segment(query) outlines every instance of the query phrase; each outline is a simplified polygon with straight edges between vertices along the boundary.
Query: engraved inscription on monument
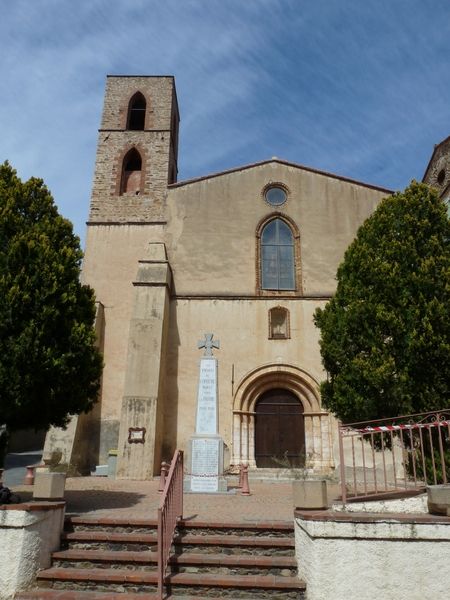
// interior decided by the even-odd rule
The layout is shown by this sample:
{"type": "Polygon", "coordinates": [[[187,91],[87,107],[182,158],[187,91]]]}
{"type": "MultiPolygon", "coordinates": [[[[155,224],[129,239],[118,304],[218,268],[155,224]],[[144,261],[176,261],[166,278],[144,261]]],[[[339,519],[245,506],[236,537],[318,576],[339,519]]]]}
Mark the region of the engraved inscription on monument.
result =
{"type": "Polygon", "coordinates": [[[218,474],[219,454],[219,438],[214,438],[210,439],[192,439],[192,475],[213,475],[218,474]]]}
{"type": "Polygon", "coordinates": [[[217,434],[217,363],[216,358],[202,357],[200,361],[200,369],[198,395],[196,426],[196,434],[217,434]]]}
{"type": "Polygon", "coordinates": [[[218,492],[219,454],[220,450],[219,446],[221,442],[220,438],[204,439],[197,439],[193,438],[191,448],[192,453],[191,484],[191,491],[212,492],[218,492]]]}

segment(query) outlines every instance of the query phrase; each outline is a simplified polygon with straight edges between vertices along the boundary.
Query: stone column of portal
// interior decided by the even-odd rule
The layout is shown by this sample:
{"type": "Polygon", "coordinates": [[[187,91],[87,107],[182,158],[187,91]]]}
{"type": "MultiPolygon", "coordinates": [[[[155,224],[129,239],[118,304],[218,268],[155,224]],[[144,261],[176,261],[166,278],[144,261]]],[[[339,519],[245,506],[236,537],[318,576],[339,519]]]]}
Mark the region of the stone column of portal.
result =
{"type": "Polygon", "coordinates": [[[256,468],[255,451],[255,415],[248,415],[248,438],[249,442],[248,447],[248,466],[251,468],[256,468]]]}
{"type": "Polygon", "coordinates": [[[248,453],[249,448],[248,429],[248,414],[243,414],[242,417],[242,449],[241,458],[243,462],[248,464],[249,456],[249,451],[248,453]]]}
{"type": "Polygon", "coordinates": [[[138,273],[134,284],[134,301],[129,333],[127,364],[119,434],[117,478],[144,480],[152,478],[159,468],[162,431],[162,391],[168,327],[169,293],[171,282],[171,272],[164,245],[160,243],[154,243],[149,246],[149,258],[139,261],[138,273]]]}
{"type": "Polygon", "coordinates": [[[233,455],[231,463],[232,465],[237,466],[241,463],[241,414],[236,412],[233,416],[233,455]]]}

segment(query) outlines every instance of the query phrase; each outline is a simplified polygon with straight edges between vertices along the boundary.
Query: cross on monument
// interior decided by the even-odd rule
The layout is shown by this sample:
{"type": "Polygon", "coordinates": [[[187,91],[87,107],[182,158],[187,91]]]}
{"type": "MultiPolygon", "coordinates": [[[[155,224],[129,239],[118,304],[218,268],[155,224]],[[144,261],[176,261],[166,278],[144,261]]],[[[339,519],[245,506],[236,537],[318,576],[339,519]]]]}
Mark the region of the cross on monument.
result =
{"type": "Polygon", "coordinates": [[[198,341],[198,348],[205,348],[204,356],[208,357],[213,356],[212,348],[220,349],[220,340],[213,340],[213,335],[215,334],[209,333],[205,334],[205,340],[198,341]]]}

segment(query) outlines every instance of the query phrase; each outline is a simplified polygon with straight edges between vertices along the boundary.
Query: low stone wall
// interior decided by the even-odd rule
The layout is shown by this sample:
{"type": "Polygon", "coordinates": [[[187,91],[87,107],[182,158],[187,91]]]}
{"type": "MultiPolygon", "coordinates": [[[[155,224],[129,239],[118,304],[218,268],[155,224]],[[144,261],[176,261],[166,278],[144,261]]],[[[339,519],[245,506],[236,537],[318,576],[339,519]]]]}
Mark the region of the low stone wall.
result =
{"type": "Polygon", "coordinates": [[[400,600],[422,600],[426,598],[444,599],[450,595],[447,573],[450,556],[450,518],[419,514],[385,514],[326,511],[297,511],[295,515],[295,538],[299,577],[305,581],[307,586],[307,600],[372,600],[379,597],[400,600]]]}
{"type": "Polygon", "coordinates": [[[65,502],[35,502],[0,506],[0,600],[5,600],[13,598],[15,593],[28,587],[33,584],[37,571],[50,566],[52,552],[59,548],[61,532],[63,527],[65,502]]]}

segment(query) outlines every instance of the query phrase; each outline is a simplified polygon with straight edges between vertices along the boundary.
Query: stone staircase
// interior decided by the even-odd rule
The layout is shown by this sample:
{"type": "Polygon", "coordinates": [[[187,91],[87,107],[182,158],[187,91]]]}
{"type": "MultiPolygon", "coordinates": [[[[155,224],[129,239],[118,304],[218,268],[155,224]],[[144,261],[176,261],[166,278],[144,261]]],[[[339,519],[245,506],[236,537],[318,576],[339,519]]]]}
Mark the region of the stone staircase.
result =
{"type": "MultiPolygon", "coordinates": [[[[282,522],[216,523],[185,520],[180,523],[176,533],[166,584],[169,599],[216,598],[300,600],[305,598],[305,584],[296,577],[293,525],[282,522]]],[[[154,600],[156,596],[156,521],[152,520],[72,517],[67,519],[61,550],[53,553],[52,567],[38,573],[37,588],[17,595],[15,600],[115,600],[154,600]]]]}

